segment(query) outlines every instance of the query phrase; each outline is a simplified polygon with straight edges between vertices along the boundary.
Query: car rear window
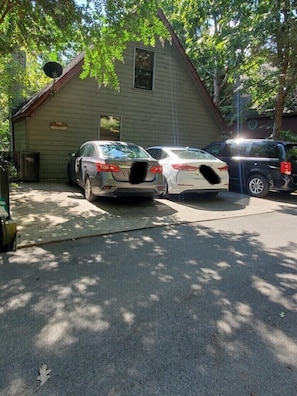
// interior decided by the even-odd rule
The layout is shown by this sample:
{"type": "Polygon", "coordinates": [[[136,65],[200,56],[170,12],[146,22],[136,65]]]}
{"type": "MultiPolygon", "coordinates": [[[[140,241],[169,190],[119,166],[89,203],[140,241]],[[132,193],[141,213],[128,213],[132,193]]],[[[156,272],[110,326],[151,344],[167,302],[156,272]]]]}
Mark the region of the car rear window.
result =
{"type": "Polygon", "coordinates": [[[100,146],[101,151],[103,152],[104,158],[121,159],[144,159],[149,158],[149,154],[143,149],[137,145],[120,143],[116,142],[118,143],[108,143],[100,146]]]}
{"type": "Polygon", "coordinates": [[[183,159],[188,159],[192,160],[199,159],[218,160],[213,155],[205,151],[197,149],[174,149],[172,150],[171,150],[178,158],[183,159]]]}

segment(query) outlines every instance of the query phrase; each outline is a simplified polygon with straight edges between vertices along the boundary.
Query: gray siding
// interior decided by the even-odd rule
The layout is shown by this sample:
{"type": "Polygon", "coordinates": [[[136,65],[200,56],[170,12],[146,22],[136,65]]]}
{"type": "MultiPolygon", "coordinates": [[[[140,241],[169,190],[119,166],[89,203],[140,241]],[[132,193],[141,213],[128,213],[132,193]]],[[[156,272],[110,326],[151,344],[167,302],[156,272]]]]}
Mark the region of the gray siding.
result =
{"type": "Polygon", "coordinates": [[[15,144],[14,149],[16,151],[27,151],[26,136],[26,119],[22,119],[17,121],[15,121],[13,126],[14,130],[14,140],[15,144]]]}
{"type": "MultiPolygon", "coordinates": [[[[137,143],[145,147],[155,144],[173,144],[190,145],[201,147],[214,140],[219,139],[221,133],[220,126],[211,109],[204,100],[178,51],[167,42],[164,47],[158,42],[154,49],[155,57],[154,90],[133,89],[134,46],[145,47],[131,43],[125,53],[125,62],[117,65],[117,69],[120,83],[120,93],[105,87],[99,89],[95,80],[90,78],[82,80],[77,76],[73,78],[39,108],[32,117],[27,118],[27,151],[40,152],[40,180],[53,180],[66,179],[67,175],[66,170],[70,152],[75,151],[84,141],[98,138],[99,124],[99,115],[109,115],[120,116],[122,120],[121,129],[121,139],[137,143]],[[58,130],[50,129],[49,124],[54,121],[62,121],[68,125],[68,130],[58,130]]],[[[21,139],[15,147],[23,147],[24,143],[21,137],[21,132],[16,132],[16,140],[21,139]]]]}

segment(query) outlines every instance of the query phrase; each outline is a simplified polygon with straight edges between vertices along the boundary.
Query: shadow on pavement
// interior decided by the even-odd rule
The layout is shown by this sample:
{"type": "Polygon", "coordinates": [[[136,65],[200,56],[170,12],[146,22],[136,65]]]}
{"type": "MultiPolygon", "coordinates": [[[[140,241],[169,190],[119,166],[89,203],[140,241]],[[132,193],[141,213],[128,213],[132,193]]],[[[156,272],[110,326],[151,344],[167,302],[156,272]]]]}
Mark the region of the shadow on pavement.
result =
{"type": "Polygon", "coordinates": [[[224,212],[241,210],[249,205],[250,198],[248,195],[237,193],[233,194],[230,192],[220,192],[216,197],[208,198],[205,194],[189,193],[178,195],[172,195],[168,197],[168,200],[183,205],[201,210],[208,211],[224,211],[224,212]]]}
{"type": "MultiPolygon", "coordinates": [[[[170,396],[191,395],[217,396],[238,395],[295,395],[297,387],[296,292],[296,243],[289,242],[270,247],[262,243],[260,232],[243,231],[239,221],[232,230],[225,231],[199,224],[179,224],[64,243],[31,248],[1,255],[0,260],[1,317],[0,362],[1,382],[0,395],[33,395],[39,389],[43,396],[77,395],[136,396],[141,395],[170,396]],[[46,364],[51,371],[50,377],[40,390],[36,380],[41,364],[46,364]]],[[[275,223],[268,216],[269,226],[275,223]]]]}
{"type": "Polygon", "coordinates": [[[90,236],[120,232],[129,230],[162,226],[172,224],[195,222],[267,212],[280,209],[280,203],[272,201],[257,199],[239,193],[229,192],[220,193],[216,198],[208,199],[199,194],[184,194],[180,196],[172,196],[168,199],[157,199],[152,201],[135,199],[125,199],[99,198],[93,203],[88,202],[83,196],[81,189],[64,184],[52,183],[25,183],[11,186],[10,196],[12,215],[17,223],[17,246],[21,247],[57,241],[84,238],[90,236]]]}

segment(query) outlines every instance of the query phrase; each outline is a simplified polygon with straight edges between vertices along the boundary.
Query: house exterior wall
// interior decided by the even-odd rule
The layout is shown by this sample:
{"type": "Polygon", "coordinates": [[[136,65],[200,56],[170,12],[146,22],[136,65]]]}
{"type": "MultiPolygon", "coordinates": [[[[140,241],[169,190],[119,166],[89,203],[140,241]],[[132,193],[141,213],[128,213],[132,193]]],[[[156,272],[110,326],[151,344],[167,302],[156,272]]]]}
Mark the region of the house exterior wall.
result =
{"type": "MultiPolygon", "coordinates": [[[[252,116],[243,121],[238,135],[242,137],[249,138],[267,138],[271,136],[273,132],[274,117],[270,116],[264,116],[252,116]]],[[[297,116],[296,112],[291,114],[284,114],[282,120],[282,131],[290,131],[295,134],[297,134],[297,116]]],[[[237,135],[236,126],[234,126],[233,131],[233,135],[237,135]]]]}
{"type": "Polygon", "coordinates": [[[70,152],[75,152],[84,141],[99,138],[99,123],[100,115],[109,115],[121,117],[121,140],[134,142],[144,147],[157,144],[177,144],[201,147],[212,141],[219,139],[222,132],[221,125],[199,90],[176,48],[168,43],[163,46],[158,42],[154,48],[148,48],[132,42],[127,48],[124,55],[124,63],[117,63],[117,71],[120,83],[120,92],[104,87],[98,88],[96,81],[90,78],[81,80],[78,75],[74,77],[63,86],[42,105],[35,112],[32,117],[28,117],[21,127],[20,121],[15,121],[15,150],[25,147],[25,151],[40,152],[40,180],[65,180],[67,176],[67,164],[70,152]],[[134,70],[134,53],[135,47],[147,49],[155,53],[154,89],[151,91],[133,88],[134,70]],[[67,125],[67,129],[51,129],[50,124],[54,122],[62,122],[67,125]],[[26,130],[25,134],[20,129],[26,125],[26,130]],[[26,144],[23,143],[26,134],[26,144]]]}
{"type": "Polygon", "coordinates": [[[14,147],[15,151],[27,151],[26,138],[26,119],[22,119],[14,122],[13,126],[14,130],[14,147]]]}

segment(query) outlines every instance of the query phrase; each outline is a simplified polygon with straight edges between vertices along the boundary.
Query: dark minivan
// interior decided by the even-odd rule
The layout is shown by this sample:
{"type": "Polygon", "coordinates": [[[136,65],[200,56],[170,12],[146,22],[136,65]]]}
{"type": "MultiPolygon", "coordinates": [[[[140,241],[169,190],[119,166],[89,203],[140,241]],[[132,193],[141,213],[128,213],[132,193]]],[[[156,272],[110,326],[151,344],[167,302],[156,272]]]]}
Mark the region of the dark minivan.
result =
{"type": "Polygon", "coordinates": [[[293,143],[284,141],[277,141],[265,139],[229,139],[225,141],[211,143],[203,149],[227,163],[229,167],[230,186],[239,187],[252,196],[257,197],[265,197],[269,191],[281,191],[289,193],[297,190],[297,143],[293,143]]]}

